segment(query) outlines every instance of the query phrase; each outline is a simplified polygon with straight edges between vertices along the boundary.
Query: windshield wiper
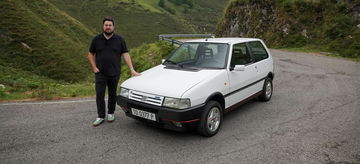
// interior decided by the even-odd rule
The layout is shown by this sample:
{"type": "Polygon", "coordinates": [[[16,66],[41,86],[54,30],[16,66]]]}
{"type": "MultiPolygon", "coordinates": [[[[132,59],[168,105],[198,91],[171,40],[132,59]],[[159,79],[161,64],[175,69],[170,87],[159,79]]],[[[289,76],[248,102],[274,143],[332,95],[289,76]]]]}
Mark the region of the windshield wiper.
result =
{"type": "Polygon", "coordinates": [[[174,65],[176,65],[182,68],[183,68],[183,65],[168,59],[165,60],[166,63],[170,63],[174,65]]]}

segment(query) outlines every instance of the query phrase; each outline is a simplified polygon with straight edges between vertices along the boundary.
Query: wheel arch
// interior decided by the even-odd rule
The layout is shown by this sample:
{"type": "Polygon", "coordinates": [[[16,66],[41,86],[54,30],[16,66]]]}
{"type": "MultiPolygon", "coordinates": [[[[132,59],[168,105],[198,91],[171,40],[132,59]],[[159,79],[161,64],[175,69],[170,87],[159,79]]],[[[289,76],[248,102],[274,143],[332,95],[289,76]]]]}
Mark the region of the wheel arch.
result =
{"type": "Polygon", "coordinates": [[[269,78],[272,80],[274,79],[274,73],[273,72],[269,72],[267,76],[269,78]]]}
{"type": "Polygon", "coordinates": [[[225,106],[225,99],[222,93],[218,92],[214,92],[216,93],[211,94],[207,99],[205,102],[205,104],[212,100],[215,101],[217,101],[219,104],[220,102],[220,104],[222,108],[222,112],[224,112],[225,106]]]}

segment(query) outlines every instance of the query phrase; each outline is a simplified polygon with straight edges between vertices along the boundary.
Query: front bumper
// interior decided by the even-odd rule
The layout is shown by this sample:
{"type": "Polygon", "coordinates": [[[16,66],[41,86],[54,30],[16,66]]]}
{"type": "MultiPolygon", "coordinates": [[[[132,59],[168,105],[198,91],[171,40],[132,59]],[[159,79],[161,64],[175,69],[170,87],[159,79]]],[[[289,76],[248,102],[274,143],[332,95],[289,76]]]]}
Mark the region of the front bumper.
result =
{"type": "Polygon", "coordinates": [[[117,96],[116,100],[118,105],[123,109],[126,115],[132,118],[149,123],[151,125],[159,127],[178,131],[182,131],[196,127],[199,121],[200,121],[201,115],[206,104],[203,104],[186,109],[176,109],[159,106],[152,105],[137,101],[131,100],[127,98],[121,96],[117,96]],[[131,114],[131,108],[134,108],[149,112],[156,114],[156,121],[148,120],[131,114]],[[181,127],[177,126],[177,125],[181,124],[181,127]]]}

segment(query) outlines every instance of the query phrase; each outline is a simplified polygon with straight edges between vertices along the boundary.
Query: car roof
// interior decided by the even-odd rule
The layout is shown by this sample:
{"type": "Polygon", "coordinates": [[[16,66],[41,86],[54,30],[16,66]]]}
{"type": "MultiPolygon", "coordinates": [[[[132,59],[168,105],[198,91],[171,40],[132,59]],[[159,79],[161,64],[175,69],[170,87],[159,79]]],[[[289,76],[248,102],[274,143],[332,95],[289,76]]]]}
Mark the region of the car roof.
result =
{"type": "Polygon", "coordinates": [[[183,42],[202,42],[219,43],[225,43],[229,44],[234,43],[246,42],[253,41],[260,41],[260,39],[254,38],[205,38],[207,39],[203,38],[205,39],[199,39],[187,40],[183,42]]]}

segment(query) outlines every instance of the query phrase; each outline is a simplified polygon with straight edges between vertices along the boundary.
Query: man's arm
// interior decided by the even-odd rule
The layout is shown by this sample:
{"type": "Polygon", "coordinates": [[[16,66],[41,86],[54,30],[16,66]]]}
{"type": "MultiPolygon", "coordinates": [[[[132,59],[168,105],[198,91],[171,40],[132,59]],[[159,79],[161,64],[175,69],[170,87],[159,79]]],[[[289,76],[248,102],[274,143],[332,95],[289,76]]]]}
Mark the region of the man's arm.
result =
{"type": "Polygon", "coordinates": [[[88,54],[88,58],[93,69],[94,74],[95,73],[100,72],[96,65],[95,58],[93,53],[89,52],[88,54]]]}
{"type": "Polygon", "coordinates": [[[130,69],[132,77],[133,76],[137,76],[141,75],[141,74],[135,71],[132,64],[131,58],[129,54],[130,53],[123,53],[122,55],[124,59],[126,64],[127,64],[129,69],[130,69]]]}

